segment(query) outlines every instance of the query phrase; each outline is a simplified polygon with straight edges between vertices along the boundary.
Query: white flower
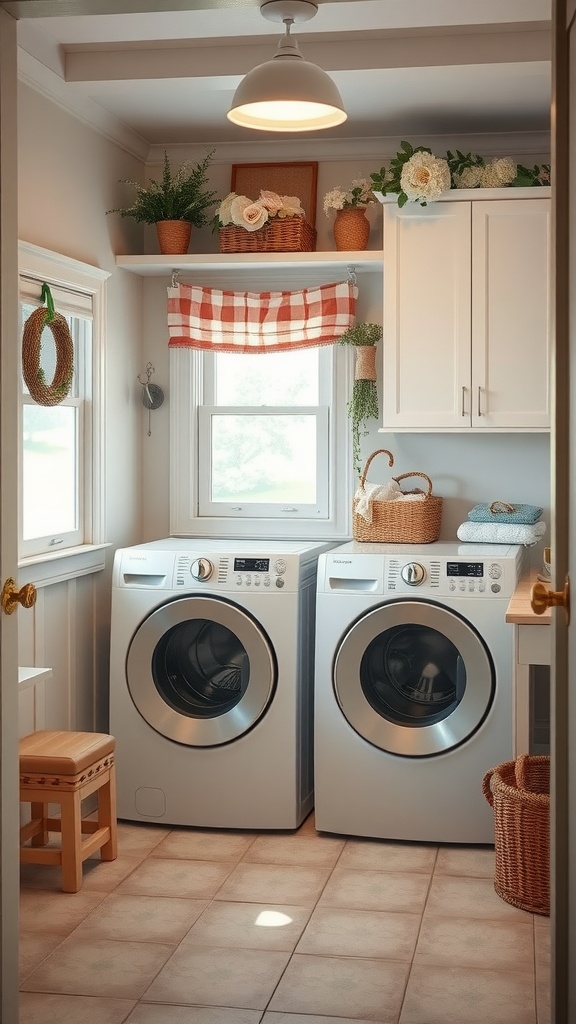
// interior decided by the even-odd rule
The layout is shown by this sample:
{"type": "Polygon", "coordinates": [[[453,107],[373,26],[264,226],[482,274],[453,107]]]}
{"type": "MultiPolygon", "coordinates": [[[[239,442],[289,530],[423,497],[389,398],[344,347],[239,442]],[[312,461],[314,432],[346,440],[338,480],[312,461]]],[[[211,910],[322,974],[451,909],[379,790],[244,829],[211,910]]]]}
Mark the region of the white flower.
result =
{"type": "Polygon", "coordinates": [[[281,196],[282,204],[282,208],[279,212],[279,216],[304,216],[305,212],[301,205],[300,197],[292,196],[281,196]]]}
{"type": "Polygon", "coordinates": [[[220,222],[224,227],[232,223],[231,208],[232,201],[236,198],[236,193],[232,192],[221,202],[218,212],[218,217],[220,222]]]}
{"type": "Polygon", "coordinates": [[[261,190],[260,195],[260,203],[268,210],[269,214],[273,215],[279,212],[283,207],[285,200],[276,193],[271,191],[261,190]]]}
{"type": "Polygon", "coordinates": [[[517,174],[517,167],[515,162],[509,157],[503,158],[495,158],[486,165],[483,170],[481,185],[485,188],[498,188],[508,185],[513,181],[517,174]]]}
{"type": "Polygon", "coordinates": [[[480,164],[475,166],[465,167],[460,174],[454,174],[454,184],[457,189],[467,189],[480,187],[484,168],[480,164]]]}
{"type": "Polygon", "coordinates": [[[418,151],[412,155],[402,168],[400,182],[402,190],[410,201],[425,202],[439,198],[445,191],[450,189],[450,173],[447,161],[424,151],[418,151]]]}
{"type": "Polygon", "coordinates": [[[250,231],[255,231],[262,227],[268,219],[268,210],[258,202],[253,201],[244,196],[236,196],[232,201],[230,210],[233,223],[250,231]]]}
{"type": "Polygon", "coordinates": [[[346,194],[338,185],[324,196],[324,213],[328,216],[331,209],[339,210],[344,208],[346,198],[346,194]]]}

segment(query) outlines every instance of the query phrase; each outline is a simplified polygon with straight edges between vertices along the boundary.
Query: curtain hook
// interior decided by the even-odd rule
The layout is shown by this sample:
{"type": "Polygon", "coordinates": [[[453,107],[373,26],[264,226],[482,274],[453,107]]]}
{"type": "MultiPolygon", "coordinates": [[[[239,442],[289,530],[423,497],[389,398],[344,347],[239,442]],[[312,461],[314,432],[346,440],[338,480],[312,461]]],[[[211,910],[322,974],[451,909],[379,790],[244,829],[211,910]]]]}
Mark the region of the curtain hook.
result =
{"type": "Polygon", "coordinates": [[[348,282],[355,286],[357,283],[357,279],[355,270],[355,266],[348,266],[348,282]]]}
{"type": "Polygon", "coordinates": [[[172,272],[171,283],[171,287],[174,288],[176,287],[177,281],[179,274],[179,270],[177,269],[173,269],[172,272]]]}

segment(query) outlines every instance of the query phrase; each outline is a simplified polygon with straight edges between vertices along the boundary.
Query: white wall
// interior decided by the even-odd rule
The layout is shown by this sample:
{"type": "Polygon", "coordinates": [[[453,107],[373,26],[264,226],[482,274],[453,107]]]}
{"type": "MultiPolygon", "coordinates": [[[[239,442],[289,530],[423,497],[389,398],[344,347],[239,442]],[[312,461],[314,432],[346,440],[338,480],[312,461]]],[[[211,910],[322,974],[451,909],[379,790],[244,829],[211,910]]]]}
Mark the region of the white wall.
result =
{"type": "Polygon", "coordinates": [[[113,547],[108,551],[106,571],[43,589],[37,611],[20,616],[20,665],[44,664],[55,669],[47,709],[47,727],[106,727],[106,719],[110,589],[110,571],[114,548],[142,539],[142,426],[135,385],[137,374],[142,372],[142,279],[115,268],[115,253],[137,252],[141,247],[141,228],[115,214],[106,216],[106,210],[118,204],[118,179],[142,179],[143,164],[38,93],[20,83],[18,94],[19,238],[112,272],[107,284],[108,311],[105,350],[106,457],[106,538],[113,547]]]}

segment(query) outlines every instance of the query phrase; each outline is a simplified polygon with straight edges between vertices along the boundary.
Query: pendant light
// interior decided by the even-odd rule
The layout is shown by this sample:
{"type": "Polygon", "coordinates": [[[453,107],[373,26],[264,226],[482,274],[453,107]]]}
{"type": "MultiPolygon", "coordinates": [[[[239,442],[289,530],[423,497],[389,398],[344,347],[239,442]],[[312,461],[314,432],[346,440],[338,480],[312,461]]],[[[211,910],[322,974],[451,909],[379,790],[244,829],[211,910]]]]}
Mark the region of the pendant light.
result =
{"type": "Polygon", "coordinates": [[[279,42],[276,54],[271,60],[256,67],[246,75],[237,88],[227,117],[230,121],[241,126],[264,131],[293,132],[310,131],[333,127],[344,122],[347,117],[339,91],[330,76],[318,66],[304,60],[296,41],[289,33],[294,22],[310,20],[317,13],[318,5],[310,0],[264,0],[260,7],[261,14],[268,20],[282,22],[285,27],[285,35],[279,42]]]}

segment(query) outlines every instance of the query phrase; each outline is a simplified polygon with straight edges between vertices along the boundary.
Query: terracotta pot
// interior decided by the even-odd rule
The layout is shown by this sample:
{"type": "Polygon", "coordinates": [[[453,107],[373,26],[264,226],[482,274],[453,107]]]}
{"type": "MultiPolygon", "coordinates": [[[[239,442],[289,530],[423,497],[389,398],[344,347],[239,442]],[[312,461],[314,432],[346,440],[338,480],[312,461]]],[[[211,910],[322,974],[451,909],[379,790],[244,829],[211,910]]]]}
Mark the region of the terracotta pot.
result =
{"type": "Polygon", "coordinates": [[[366,250],[370,233],[370,223],[366,215],[366,207],[357,206],[345,208],[337,211],[333,229],[335,245],[338,251],[353,250],[366,250]]]}
{"type": "Polygon", "coordinates": [[[191,223],[184,220],[168,220],[156,222],[157,235],[161,254],[187,254],[191,233],[191,223]]]}

